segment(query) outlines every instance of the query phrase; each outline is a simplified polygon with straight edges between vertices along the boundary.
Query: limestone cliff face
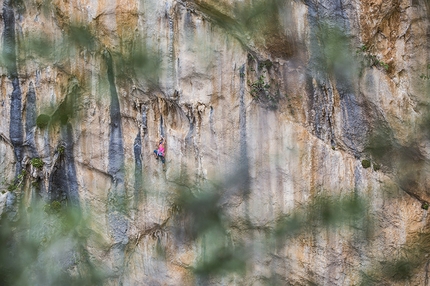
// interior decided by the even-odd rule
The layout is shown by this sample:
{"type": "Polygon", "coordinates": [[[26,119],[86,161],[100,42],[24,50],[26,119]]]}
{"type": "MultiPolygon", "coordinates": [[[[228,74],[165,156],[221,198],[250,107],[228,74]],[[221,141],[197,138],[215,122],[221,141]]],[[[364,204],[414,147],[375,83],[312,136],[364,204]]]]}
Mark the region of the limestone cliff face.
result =
{"type": "MultiPolygon", "coordinates": [[[[426,129],[428,106],[429,21],[427,1],[307,1],[244,1],[210,0],[180,1],[167,0],[105,1],[86,0],[24,2],[3,0],[1,85],[0,168],[4,177],[1,209],[13,220],[17,202],[39,199],[71,203],[91,218],[91,228],[105,243],[88,245],[91,256],[104,261],[111,276],[108,285],[197,285],[203,282],[191,271],[211,249],[211,237],[193,239],[177,230],[184,221],[174,219],[174,198],[180,192],[197,194],[204,188],[221,192],[218,204],[226,216],[228,235],[224,244],[249,246],[245,273],[212,277],[204,283],[226,285],[262,285],[266,283],[289,285],[356,285],[380,270],[387,257],[398,258],[402,248],[428,227],[426,204],[430,200],[427,181],[430,143],[426,129]],[[322,194],[346,196],[354,194],[367,199],[370,204],[364,215],[368,220],[363,226],[327,229],[319,227],[291,238],[283,245],[266,252],[265,230],[273,228],[279,217],[296,211],[322,194]],[[166,169],[152,154],[160,136],[166,137],[166,169]],[[28,171],[20,190],[6,191],[7,182],[20,175],[22,168],[28,171]],[[372,235],[364,238],[360,232],[372,224],[372,235]],[[32,163],[31,158],[41,158],[44,164],[40,169],[32,163]],[[164,260],[157,251],[160,245],[164,248],[164,260]],[[364,168],[363,160],[369,160],[372,168],[364,168]]],[[[410,285],[428,285],[428,256],[409,273],[410,285]]],[[[399,283],[376,274],[374,283],[392,285],[399,283]]]]}

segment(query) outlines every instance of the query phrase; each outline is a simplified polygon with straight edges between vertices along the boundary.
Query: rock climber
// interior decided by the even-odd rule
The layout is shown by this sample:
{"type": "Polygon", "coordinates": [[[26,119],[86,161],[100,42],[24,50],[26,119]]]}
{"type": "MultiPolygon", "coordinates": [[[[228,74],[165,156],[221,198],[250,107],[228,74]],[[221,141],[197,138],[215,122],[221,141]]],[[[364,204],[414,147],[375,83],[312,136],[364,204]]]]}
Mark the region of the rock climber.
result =
{"type": "Polygon", "coordinates": [[[161,137],[159,141],[158,148],[159,149],[154,150],[154,152],[156,159],[160,158],[163,164],[165,163],[165,141],[163,137],[161,137]]]}

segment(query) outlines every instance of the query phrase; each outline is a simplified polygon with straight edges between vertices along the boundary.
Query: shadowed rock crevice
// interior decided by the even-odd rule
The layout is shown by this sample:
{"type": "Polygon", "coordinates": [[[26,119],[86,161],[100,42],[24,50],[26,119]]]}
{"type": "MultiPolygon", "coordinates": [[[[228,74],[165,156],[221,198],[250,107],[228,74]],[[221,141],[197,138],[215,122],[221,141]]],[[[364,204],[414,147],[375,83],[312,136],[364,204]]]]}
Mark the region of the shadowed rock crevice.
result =
{"type": "Polygon", "coordinates": [[[73,129],[71,123],[66,124],[61,126],[61,135],[63,143],[58,146],[56,151],[57,155],[57,159],[54,164],[52,172],[49,179],[49,185],[48,192],[50,201],[60,201],[58,202],[66,201],[72,207],[76,209],[80,208],[79,189],[76,172],[73,150],[74,150],[73,129]]]}
{"type": "Polygon", "coordinates": [[[110,119],[108,161],[108,172],[112,179],[112,187],[109,191],[108,195],[107,210],[107,216],[110,233],[113,245],[110,251],[113,260],[112,271],[112,275],[119,280],[119,284],[122,284],[121,280],[123,275],[125,258],[125,249],[128,242],[127,229],[128,231],[128,221],[125,215],[127,211],[127,207],[125,197],[126,193],[124,181],[124,149],[120,105],[116,88],[112,57],[109,51],[105,50],[104,57],[107,68],[107,77],[109,85],[110,99],[110,112],[109,110],[110,119]]]}
{"type": "MultiPolygon", "coordinates": [[[[32,158],[40,158],[39,152],[36,147],[35,138],[35,134],[37,122],[37,112],[36,95],[33,83],[30,82],[28,91],[26,96],[25,115],[25,140],[24,145],[26,148],[27,157],[32,158]]],[[[36,177],[31,184],[33,193],[31,197],[35,200],[31,203],[37,203],[37,199],[47,193],[44,180],[40,177],[36,177]]]]}
{"type": "Polygon", "coordinates": [[[196,119],[193,112],[192,107],[188,105],[189,106],[186,106],[188,111],[186,115],[188,119],[189,123],[189,129],[185,137],[185,143],[189,146],[193,146],[193,139],[192,141],[195,131],[195,127],[196,119]]]}
{"type": "Polygon", "coordinates": [[[11,96],[10,117],[9,134],[11,142],[13,146],[16,162],[16,175],[18,175],[22,169],[23,149],[23,135],[22,108],[22,97],[20,85],[18,77],[17,68],[15,28],[15,15],[12,0],[7,0],[3,2],[3,20],[4,24],[3,37],[3,56],[9,77],[12,83],[13,89],[11,96]]]}
{"type": "Polygon", "coordinates": [[[314,134],[333,147],[338,146],[359,158],[365,147],[366,135],[369,131],[370,123],[377,119],[371,117],[376,114],[371,110],[371,106],[361,94],[358,86],[359,76],[359,66],[352,49],[353,43],[349,28],[351,19],[344,16],[345,10],[340,1],[322,4],[311,1],[306,1],[309,9],[308,18],[310,26],[310,57],[308,67],[307,91],[308,97],[308,121],[314,134]]]}
{"type": "Polygon", "coordinates": [[[114,198],[115,203],[110,205],[111,211],[125,210],[124,167],[124,152],[122,128],[120,105],[116,88],[113,66],[113,61],[111,55],[107,50],[104,54],[107,66],[107,78],[109,83],[110,101],[110,109],[109,113],[110,117],[109,143],[108,158],[108,173],[112,176],[113,184],[113,190],[111,190],[110,197],[114,198]]]}
{"type": "Polygon", "coordinates": [[[142,192],[144,192],[143,187],[143,178],[142,173],[143,169],[142,160],[142,145],[141,134],[140,129],[134,141],[134,147],[133,145],[134,155],[135,164],[134,177],[134,188],[133,209],[137,210],[140,200],[142,192]]]}
{"type": "Polygon", "coordinates": [[[160,115],[159,131],[160,135],[161,136],[165,137],[164,124],[164,122],[163,115],[160,115]]]}
{"type": "Polygon", "coordinates": [[[245,65],[240,66],[240,76],[239,99],[239,126],[240,134],[239,132],[240,156],[239,160],[240,164],[240,168],[246,173],[240,175],[243,175],[244,181],[243,189],[244,189],[246,193],[249,189],[249,163],[247,143],[247,124],[246,120],[247,114],[245,102],[245,65]]]}
{"type": "Polygon", "coordinates": [[[38,157],[38,156],[35,144],[35,133],[37,114],[36,96],[33,83],[30,82],[28,91],[26,97],[25,116],[26,114],[25,127],[25,133],[26,135],[25,144],[31,157],[38,157]]]}
{"type": "Polygon", "coordinates": [[[309,95],[308,107],[309,113],[309,121],[312,130],[317,137],[322,140],[326,142],[330,142],[332,146],[336,145],[335,131],[334,127],[334,117],[333,115],[335,107],[334,104],[334,97],[331,86],[320,85],[312,78],[308,76],[307,85],[307,91],[309,95]]]}

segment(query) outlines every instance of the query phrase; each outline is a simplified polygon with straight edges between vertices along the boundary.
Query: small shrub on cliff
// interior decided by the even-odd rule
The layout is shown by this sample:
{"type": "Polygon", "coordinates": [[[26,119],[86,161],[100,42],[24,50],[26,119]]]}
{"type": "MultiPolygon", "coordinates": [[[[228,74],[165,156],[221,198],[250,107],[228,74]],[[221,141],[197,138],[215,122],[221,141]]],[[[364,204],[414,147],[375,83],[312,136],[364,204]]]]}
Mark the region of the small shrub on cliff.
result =
{"type": "Polygon", "coordinates": [[[255,96],[253,97],[258,97],[260,93],[266,93],[268,88],[271,86],[264,81],[265,77],[264,75],[260,75],[256,81],[251,83],[252,82],[249,82],[249,86],[253,89],[251,89],[251,95],[255,96]]]}
{"type": "Polygon", "coordinates": [[[261,61],[258,65],[258,67],[260,70],[265,67],[268,69],[272,67],[273,65],[273,63],[269,60],[264,60],[266,61],[261,61]]]}
{"type": "Polygon", "coordinates": [[[389,69],[390,65],[381,60],[376,55],[371,53],[369,47],[365,45],[363,45],[357,49],[356,53],[357,55],[361,55],[366,63],[371,67],[373,66],[377,67],[381,67],[387,71],[389,69]]]}
{"type": "Polygon", "coordinates": [[[272,109],[276,109],[279,101],[282,96],[281,95],[278,89],[278,93],[274,93],[270,92],[271,86],[267,81],[266,83],[266,77],[262,74],[253,82],[252,82],[248,80],[248,86],[251,88],[250,93],[255,100],[267,108],[272,109]]]}
{"type": "Polygon", "coordinates": [[[363,168],[369,168],[371,166],[371,162],[370,161],[365,159],[364,161],[363,159],[361,163],[363,168]]]}
{"type": "Polygon", "coordinates": [[[373,166],[373,170],[376,171],[380,170],[381,166],[378,164],[374,163],[373,166]]]}
{"type": "Polygon", "coordinates": [[[37,188],[41,187],[40,186],[40,181],[35,181],[31,183],[31,186],[37,188]]]}
{"type": "Polygon", "coordinates": [[[64,154],[65,151],[65,147],[62,145],[61,145],[57,147],[57,151],[60,155],[64,154]]]}
{"type": "Polygon", "coordinates": [[[41,169],[44,165],[44,161],[43,163],[42,159],[35,157],[36,158],[32,158],[30,162],[32,166],[38,169],[41,169]]]}
{"type": "Polygon", "coordinates": [[[25,169],[24,171],[23,169],[20,174],[8,185],[7,190],[10,192],[12,192],[18,189],[23,183],[26,173],[25,169]]]}
{"type": "Polygon", "coordinates": [[[11,183],[13,184],[8,185],[7,189],[10,193],[11,192],[15,191],[18,187],[18,185],[11,183]]]}

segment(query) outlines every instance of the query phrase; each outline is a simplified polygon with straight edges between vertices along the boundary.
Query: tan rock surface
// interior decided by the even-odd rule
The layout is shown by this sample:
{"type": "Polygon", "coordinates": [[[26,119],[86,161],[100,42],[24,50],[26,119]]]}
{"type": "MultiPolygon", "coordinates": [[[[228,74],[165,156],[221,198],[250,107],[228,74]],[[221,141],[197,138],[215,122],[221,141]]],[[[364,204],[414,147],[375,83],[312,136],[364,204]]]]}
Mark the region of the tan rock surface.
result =
{"type": "MultiPolygon", "coordinates": [[[[401,248],[428,227],[427,211],[421,208],[422,203],[429,200],[428,179],[429,142],[419,125],[427,110],[428,81],[419,77],[427,72],[428,54],[428,7],[421,1],[349,1],[340,5],[335,1],[273,1],[276,13],[267,20],[264,11],[252,10],[254,17],[244,22],[240,3],[259,8],[259,1],[81,1],[56,1],[44,11],[37,0],[25,3],[25,10],[15,14],[18,60],[18,74],[22,95],[23,127],[25,122],[27,94],[34,83],[37,114],[48,114],[53,119],[47,128],[32,127],[37,154],[45,163],[40,175],[46,187],[41,191],[43,197],[66,190],[50,189],[50,178],[57,168],[58,148],[62,142],[71,147],[76,177],[67,177],[76,184],[82,212],[91,217],[91,228],[104,242],[88,244],[88,253],[107,264],[113,275],[106,285],[197,285],[203,282],[191,272],[201,259],[217,248],[216,234],[194,240],[179,231],[182,222],[174,219],[173,198],[179,192],[198,193],[207,188],[221,191],[220,207],[225,213],[229,239],[225,244],[246,244],[250,250],[244,275],[230,274],[210,279],[209,285],[263,285],[273,283],[297,285],[356,285],[367,275],[380,270],[386,257],[398,257],[401,248]],[[302,209],[315,198],[324,194],[347,196],[355,193],[367,199],[371,207],[363,214],[364,224],[338,228],[317,226],[272,249],[268,248],[266,230],[272,230],[279,217],[302,209]],[[391,131],[386,135],[396,150],[379,160],[367,152],[371,134],[382,125],[391,131]],[[27,40],[41,32],[54,44],[54,58],[40,58],[25,47],[27,40]],[[161,135],[166,138],[166,171],[152,153],[161,135]],[[344,43],[331,42],[337,26],[351,42],[351,54],[342,57],[344,43]],[[87,31],[91,37],[67,42],[64,37],[72,25],[88,27],[78,31],[78,37],[87,31]],[[109,200],[122,190],[123,182],[127,212],[123,213],[109,200]],[[112,113],[112,101],[117,96],[120,117],[112,113]],[[107,50],[113,62],[114,82],[110,79],[107,50]],[[67,125],[60,119],[54,123],[56,114],[67,114],[67,125]],[[374,56],[379,62],[370,64],[360,56],[374,56]],[[239,171],[243,163],[249,168],[245,179],[239,171]],[[371,160],[372,168],[363,168],[362,159],[371,160]],[[141,58],[129,55],[135,51],[145,51],[141,58]],[[241,192],[248,186],[250,195],[244,197],[241,192]],[[366,45],[365,55],[355,51],[366,45]],[[119,130],[119,137],[112,138],[113,130],[119,130]],[[368,237],[364,234],[367,227],[373,231],[368,237]],[[376,164],[381,164],[381,170],[373,170],[376,164]]],[[[0,169],[5,180],[2,185],[3,192],[14,176],[14,146],[9,139],[12,84],[6,67],[1,67],[0,169]]],[[[423,285],[429,278],[424,262],[412,271],[411,285],[423,285]]],[[[30,180],[22,191],[30,201],[34,190],[30,180]]],[[[382,277],[379,285],[405,285],[382,277]]],[[[28,168],[31,155],[25,150],[24,166],[28,168]]],[[[8,207],[3,194],[1,202],[3,213],[8,207]]]]}

